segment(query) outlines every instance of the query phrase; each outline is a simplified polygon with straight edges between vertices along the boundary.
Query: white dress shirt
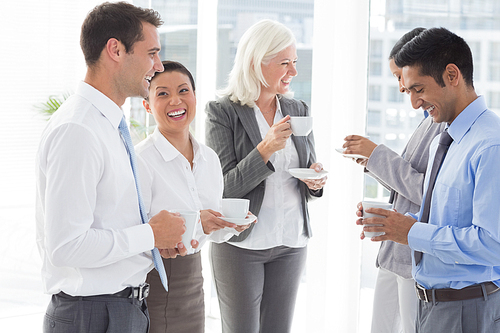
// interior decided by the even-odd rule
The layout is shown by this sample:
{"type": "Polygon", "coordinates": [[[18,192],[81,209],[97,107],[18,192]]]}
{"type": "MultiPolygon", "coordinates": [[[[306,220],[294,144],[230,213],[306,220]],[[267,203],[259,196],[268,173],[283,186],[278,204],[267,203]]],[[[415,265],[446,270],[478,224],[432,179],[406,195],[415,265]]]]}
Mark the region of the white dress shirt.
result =
{"type": "MultiPolygon", "coordinates": [[[[259,250],[280,246],[297,247],[307,246],[308,238],[304,233],[304,219],[301,207],[301,200],[298,180],[290,175],[288,171],[291,168],[299,168],[299,157],[293,141],[289,138],[284,149],[274,153],[269,159],[276,171],[265,180],[265,192],[261,208],[258,217],[258,221],[249,236],[241,242],[230,242],[235,246],[248,249],[259,250]]],[[[262,139],[266,135],[270,127],[259,108],[255,105],[254,110],[262,139]]],[[[283,117],[280,106],[277,99],[277,109],[275,114],[274,123],[280,121],[283,117]]]]}
{"type": "Polygon", "coordinates": [[[37,230],[37,243],[42,259],[42,276],[45,292],[55,294],[61,291],[74,296],[82,296],[115,293],[129,286],[137,286],[145,281],[146,276],[153,266],[151,258],[147,255],[154,246],[154,236],[150,224],[142,224],[139,211],[138,198],[128,154],[117,127],[124,113],[113,101],[88,84],[81,82],[76,91],[59,109],[52,117],[42,135],[36,160],[37,200],[36,210],[37,230]]]}
{"type": "MultiPolygon", "coordinates": [[[[154,216],[162,210],[174,211],[179,210],[185,210],[198,211],[208,209],[221,212],[221,204],[223,189],[223,177],[219,159],[216,153],[205,145],[198,143],[194,137],[190,135],[194,153],[192,170],[189,162],[156,128],[151,136],[136,145],[141,191],[145,207],[149,217],[154,216]]],[[[202,224],[198,221],[194,238],[200,242],[199,246],[195,249],[190,249],[187,254],[192,254],[200,251],[202,246],[207,239],[216,242],[224,242],[234,235],[240,234],[234,228],[225,228],[214,232],[208,237],[204,234],[202,224]]]]}

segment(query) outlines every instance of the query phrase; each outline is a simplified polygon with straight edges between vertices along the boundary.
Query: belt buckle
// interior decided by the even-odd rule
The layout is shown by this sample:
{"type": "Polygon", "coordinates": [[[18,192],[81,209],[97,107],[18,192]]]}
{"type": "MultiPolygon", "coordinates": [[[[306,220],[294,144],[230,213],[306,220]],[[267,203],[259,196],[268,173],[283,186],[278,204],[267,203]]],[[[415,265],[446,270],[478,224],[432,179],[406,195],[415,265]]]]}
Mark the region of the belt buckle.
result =
{"type": "Polygon", "coordinates": [[[417,297],[421,298],[419,296],[418,290],[421,290],[423,292],[424,296],[424,300],[425,302],[429,302],[429,301],[426,290],[425,288],[417,283],[416,282],[417,293],[417,297]]]}
{"type": "Polygon", "coordinates": [[[139,291],[138,300],[141,301],[146,298],[148,297],[149,293],[149,287],[150,287],[148,283],[141,283],[143,284],[139,285],[139,291]]]}

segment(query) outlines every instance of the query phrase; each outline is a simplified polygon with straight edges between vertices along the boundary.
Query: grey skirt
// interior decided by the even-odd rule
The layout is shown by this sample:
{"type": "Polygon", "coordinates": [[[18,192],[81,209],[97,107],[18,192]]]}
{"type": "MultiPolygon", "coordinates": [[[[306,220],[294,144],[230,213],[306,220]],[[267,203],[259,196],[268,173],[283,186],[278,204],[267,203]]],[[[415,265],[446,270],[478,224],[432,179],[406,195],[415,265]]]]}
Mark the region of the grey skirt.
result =
{"type": "Polygon", "coordinates": [[[173,259],[163,259],[168,279],[168,294],[164,289],[157,271],[154,269],[147,275],[147,282],[151,285],[150,294],[147,299],[147,304],[150,317],[150,333],[200,333],[204,332],[205,317],[204,308],[204,299],[202,269],[200,252],[195,254],[173,259]]]}

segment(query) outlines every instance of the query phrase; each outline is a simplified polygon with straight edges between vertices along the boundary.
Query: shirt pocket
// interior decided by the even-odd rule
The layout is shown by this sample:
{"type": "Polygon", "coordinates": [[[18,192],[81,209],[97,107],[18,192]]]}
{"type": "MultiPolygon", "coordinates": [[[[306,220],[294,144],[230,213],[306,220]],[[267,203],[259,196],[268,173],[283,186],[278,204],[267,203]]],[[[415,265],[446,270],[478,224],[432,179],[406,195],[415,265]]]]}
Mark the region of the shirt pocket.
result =
{"type": "Polygon", "coordinates": [[[453,226],[459,226],[460,204],[460,190],[457,188],[448,186],[440,182],[436,182],[433,194],[431,210],[432,215],[430,220],[439,226],[444,226],[448,225],[453,226]]]}

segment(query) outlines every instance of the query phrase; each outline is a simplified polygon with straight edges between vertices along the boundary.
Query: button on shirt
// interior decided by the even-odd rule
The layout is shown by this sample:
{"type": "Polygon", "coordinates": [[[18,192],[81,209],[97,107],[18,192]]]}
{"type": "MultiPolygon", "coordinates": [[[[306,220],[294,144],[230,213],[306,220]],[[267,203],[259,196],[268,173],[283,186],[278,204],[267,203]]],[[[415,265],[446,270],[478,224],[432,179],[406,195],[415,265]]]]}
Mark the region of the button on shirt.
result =
{"type": "MultiPolygon", "coordinates": [[[[189,135],[194,149],[193,169],[188,161],[156,128],[153,134],[136,146],[141,191],[148,217],[152,217],[162,210],[187,210],[198,211],[208,209],[221,212],[221,207],[223,188],[223,177],[219,159],[216,153],[206,146],[197,142],[194,137],[189,135]]],[[[189,249],[188,255],[199,251],[206,240],[217,242],[222,242],[240,233],[233,228],[225,228],[211,233],[208,238],[204,233],[201,223],[197,223],[194,239],[200,242],[199,246],[195,249],[189,249]]]]}
{"type": "MultiPolygon", "coordinates": [[[[422,260],[418,266],[413,265],[413,275],[416,281],[426,288],[448,288],[461,289],[467,286],[491,280],[500,286],[500,174],[500,118],[486,107],[484,97],[480,96],[459,114],[449,127],[448,132],[454,140],[449,149],[435,183],[428,223],[415,223],[409,232],[408,239],[410,247],[414,250],[424,252],[422,260]]],[[[439,139],[437,135],[431,146],[427,175],[429,175],[439,139]]],[[[416,217],[418,221],[422,213],[423,207],[416,217]]],[[[424,193],[429,184],[427,178],[424,193]]]]}
{"type": "Polygon", "coordinates": [[[149,224],[142,224],[139,209],[137,192],[128,154],[118,128],[123,112],[116,104],[103,94],[82,81],[74,94],[67,100],[52,117],[43,133],[36,159],[37,201],[36,210],[37,232],[37,243],[42,259],[42,278],[45,292],[55,294],[61,291],[74,296],[82,296],[115,293],[129,286],[137,286],[144,282],[147,274],[153,267],[151,257],[147,255],[154,246],[154,235],[149,224]]]}
{"type": "MultiPolygon", "coordinates": [[[[261,208],[258,216],[258,220],[249,236],[241,242],[231,242],[232,245],[243,248],[257,250],[267,249],[278,246],[303,247],[307,245],[308,238],[304,233],[304,219],[301,207],[301,201],[299,185],[299,180],[289,175],[288,168],[300,168],[298,154],[293,141],[289,138],[284,149],[276,152],[269,159],[275,168],[275,172],[266,179],[265,186],[265,192],[261,208]]],[[[254,110],[262,139],[271,128],[257,106],[254,110]]],[[[274,124],[283,118],[278,100],[276,101],[277,109],[274,120],[274,124]]]]}

